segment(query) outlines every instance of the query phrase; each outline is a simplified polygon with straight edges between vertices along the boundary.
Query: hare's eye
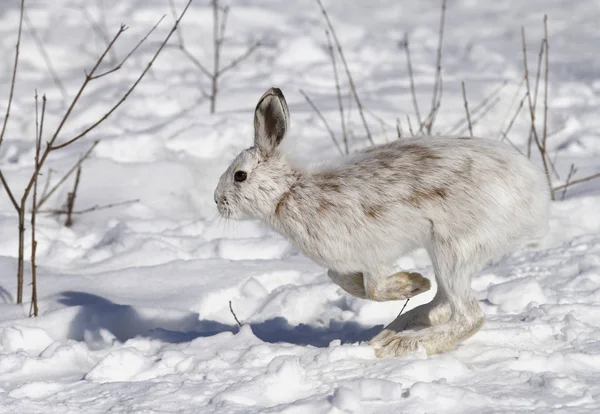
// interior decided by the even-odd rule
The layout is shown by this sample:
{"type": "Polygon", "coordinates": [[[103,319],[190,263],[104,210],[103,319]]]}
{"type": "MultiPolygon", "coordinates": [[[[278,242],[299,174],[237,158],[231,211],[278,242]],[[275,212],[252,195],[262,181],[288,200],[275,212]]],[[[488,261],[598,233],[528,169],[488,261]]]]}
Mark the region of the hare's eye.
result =
{"type": "Polygon", "coordinates": [[[234,175],[234,177],[235,181],[240,182],[245,181],[247,177],[247,173],[244,171],[236,171],[234,175]]]}

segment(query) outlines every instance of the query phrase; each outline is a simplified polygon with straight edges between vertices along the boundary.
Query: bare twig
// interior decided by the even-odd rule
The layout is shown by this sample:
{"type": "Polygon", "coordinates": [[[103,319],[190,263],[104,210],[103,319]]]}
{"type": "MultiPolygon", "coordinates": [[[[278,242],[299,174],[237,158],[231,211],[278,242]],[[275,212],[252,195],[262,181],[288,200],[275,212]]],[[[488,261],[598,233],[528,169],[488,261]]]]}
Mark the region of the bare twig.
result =
{"type": "Polygon", "coordinates": [[[74,187],[72,192],[68,193],[67,200],[67,217],[65,223],[65,227],[72,227],[72,215],[78,188],[79,187],[81,172],[81,165],[77,169],[77,173],[75,178],[74,187]]]}
{"type": "Polygon", "coordinates": [[[330,127],[327,121],[318,108],[304,91],[300,89],[299,93],[300,92],[311,107],[322,121],[326,128],[331,138],[341,155],[345,154],[337,140],[333,131],[330,127]]]}
{"type": "Polygon", "coordinates": [[[398,118],[396,119],[396,123],[397,139],[402,138],[403,132],[402,134],[402,129],[400,119],[398,118]]]}
{"type": "Polygon", "coordinates": [[[327,39],[328,47],[331,59],[338,102],[338,108],[339,106],[341,124],[342,134],[342,140],[344,144],[344,149],[346,154],[349,154],[349,147],[348,138],[346,130],[344,114],[344,110],[337,67],[335,56],[330,34],[328,30],[326,30],[326,35],[327,39]]]}
{"type": "MultiPolygon", "coordinates": [[[[504,80],[501,84],[486,96],[482,100],[479,104],[474,107],[470,112],[472,116],[476,116],[479,111],[486,110],[486,112],[490,110],[490,106],[495,106],[494,101],[499,102],[499,94],[508,83],[508,80],[504,80]]],[[[468,120],[462,118],[455,123],[455,124],[442,134],[447,136],[454,135],[457,130],[463,130],[468,120]]]]}
{"type": "Polygon", "coordinates": [[[365,117],[363,107],[358,95],[354,81],[351,74],[340,43],[334,28],[329,18],[328,14],[321,1],[322,0],[316,0],[326,21],[328,27],[338,51],[346,73],[351,90],[357,105],[360,116],[364,126],[368,141],[373,145],[375,145],[365,117]]]}
{"type": "Polygon", "coordinates": [[[446,4],[446,0],[442,0],[441,10],[438,39],[437,55],[436,62],[436,72],[434,86],[432,96],[432,102],[431,109],[426,121],[421,122],[420,131],[421,131],[424,124],[427,135],[431,135],[432,129],[439,109],[441,105],[442,94],[443,90],[442,63],[441,65],[445,20],[446,4]]]}
{"type": "Polygon", "coordinates": [[[256,50],[263,44],[259,41],[256,41],[243,53],[239,56],[231,61],[230,63],[223,67],[217,72],[219,77],[230,70],[234,69],[236,67],[246,59],[256,50]]]}
{"type": "Polygon", "coordinates": [[[571,178],[576,174],[577,170],[574,165],[575,164],[571,164],[570,168],[566,181],[564,188],[562,193],[561,200],[564,200],[566,195],[566,193],[570,184],[571,178]]]}
{"type": "MultiPolygon", "coordinates": [[[[541,75],[542,59],[544,53],[545,47],[545,42],[544,38],[541,42],[538,57],[535,85],[534,90],[533,105],[534,111],[536,110],[538,97],[538,93],[539,83],[541,75]]],[[[533,142],[533,131],[530,126],[530,130],[528,139],[527,150],[527,155],[529,159],[531,156],[531,149],[533,142]]]]}
{"type": "Polygon", "coordinates": [[[416,92],[413,72],[412,68],[412,64],[410,52],[409,41],[408,33],[405,33],[404,38],[404,43],[406,55],[408,72],[409,76],[412,99],[416,117],[420,123],[421,116],[416,95],[416,92]]]}
{"type": "Polygon", "coordinates": [[[527,55],[526,47],[525,28],[522,26],[522,45],[524,62],[525,82],[527,90],[528,103],[531,121],[532,130],[535,142],[541,156],[546,176],[550,190],[551,198],[553,200],[555,199],[548,164],[546,150],[542,142],[539,138],[535,124],[535,110],[533,106],[528,72],[527,55]]]}
{"type": "Polygon", "coordinates": [[[544,92],[544,108],[543,123],[542,142],[542,146],[545,150],[547,147],[547,128],[548,106],[548,91],[549,69],[549,46],[547,24],[547,15],[545,14],[543,19],[544,29],[544,34],[545,54],[544,61],[545,59],[544,92]]]}
{"type": "MultiPolygon", "coordinates": [[[[88,213],[96,211],[109,209],[123,206],[136,203],[140,201],[140,199],[133,199],[120,202],[103,205],[97,204],[91,207],[82,210],[76,211],[71,212],[72,215],[79,215],[88,213]]],[[[44,214],[61,215],[68,214],[68,211],[63,209],[53,209],[49,210],[41,210],[38,212],[44,214]]]]}
{"type": "Polygon", "coordinates": [[[568,183],[553,188],[554,192],[559,190],[564,189],[573,185],[593,180],[593,179],[600,178],[600,173],[597,173],[586,177],[571,181],[568,183]]]}
{"type": "Polygon", "coordinates": [[[243,326],[242,325],[238,318],[233,310],[232,306],[232,302],[230,300],[229,303],[229,307],[230,311],[239,327],[243,326]]]}
{"type": "MultiPolygon", "coordinates": [[[[60,130],[66,119],[61,122],[57,131],[50,142],[48,147],[50,151],[62,148],[71,144],[84,136],[103,122],[125,101],[141,81],[153,64],[161,52],[172,35],[177,29],[181,20],[185,14],[190,5],[192,0],[189,0],[186,6],[180,15],[179,19],[174,24],[172,28],[151,59],[148,63],[146,67],[127,91],[122,97],[105,115],[78,135],[63,144],[58,145],[54,145],[54,142],[60,130]]],[[[101,57],[91,72],[87,75],[85,80],[76,99],[78,98],[85,87],[90,80],[102,59],[106,55],[106,51],[101,57]]],[[[67,112],[67,117],[76,102],[75,99],[67,112]]],[[[115,40],[122,32],[121,30],[113,40],[115,40]]],[[[112,46],[113,42],[108,46],[112,46]]]]}
{"type": "Polygon", "coordinates": [[[1,168],[0,170],[0,182],[2,182],[2,184],[11,202],[16,210],[17,211],[19,211],[19,205],[14,196],[3,174],[1,168]]]}
{"type": "Polygon", "coordinates": [[[500,131],[501,136],[501,140],[506,140],[515,148],[520,152],[522,153],[512,142],[508,137],[508,133],[509,133],[518,115],[523,107],[525,99],[527,98],[527,93],[525,93],[522,99],[521,99],[518,107],[510,121],[505,131],[500,131]]]}
{"type": "Polygon", "coordinates": [[[468,100],[466,95],[465,84],[463,80],[462,85],[462,91],[466,116],[466,120],[467,118],[469,132],[471,137],[473,137],[473,133],[472,128],[471,119],[468,106],[468,100]]]}
{"type": "Polygon", "coordinates": [[[406,116],[409,129],[409,131],[412,137],[414,137],[414,133],[410,119],[410,118],[407,114],[406,116]]]}
{"type": "MultiPolygon", "coordinates": [[[[0,144],[2,143],[4,136],[11,109],[14,91],[15,82],[16,78],[19,59],[20,49],[20,45],[22,29],[22,25],[24,16],[24,6],[25,0],[21,0],[20,7],[20,13],[18,31],[17,40],[15,48],[15,56],[13,65],[13,69],[10,89],[6,113],[3,124],[2,129],[0,133],[0,144]]],[[[4,185],[7,190],[8,186],[7,187],[3,178],[2,180],[4,185]]]]}
{"type": "MultiPolygon", "coordinates": [[[[32,242],[31,259],[32,285],[30,312],[28,316],[38,316],[37,285],[37,267],[36,262],[37,244],[35,228],[36,230],[36,214],[37,212],[35,207],[37,199],[38,176],[36,176],[34,181],[32,201],[33,208],[31,214],[31,238],[32,242]]],[[[46,97],[44,94],[43,99],[41,121],[40,125],[38,121],[38,96],[36,90],[35,97],[36,136],[35,159],[35,164],[36,170],[39,163],[39,157],[40,155],[46,104],[46,97]]]]}
{"type": "MultiPolygon", "coordinates": [[[[472,119],[472,127],[475,127],[501,100],[501,97],[498,96],[492,100],[489,104],[476,114],[476,117],[471,111],[472,119]]],[[[462,128],[458,131],[458,135],[464,134],[468,129],[468,124],[462,128]]]]}
{"type": "MultiPolygon", "coordinates": [[[[104,43],[106,46],[110,41],[111,39],[108,33],[103,7],[102,9],[98,3],[97,6],[100,16],[100,22],[95,22],[89,12],[87,8],[81,7],[86,18],[89,22],[92,29],[96,34],[104,43]]],[[[109,59],[111,63],[116,63],[117,59],[114,49],[109,50],[109,59]]],[[[100,1],[96,0],[96,4],[100,1]]]]}
{"type": "Polygon", "coordinates": [[[402,315],[402,314],[408,303],[410,298],[408,298],[403,306],[398,316],[402,315]]]}
{"type": "Polygon", "coordinates": [[[24,13],[24,20],[26,25],[27,25],[39,51],[43,58],[46,66],[56,86],[59,90],[62,96],[64,102],[67,100],[67,92],[62,82],[56,72],[50,58],[42,41],[38,35],[37,31],[29,19],[26,13],[24,13]]]}
{"type": "Polygon", "coordinates": [[[50,179],[50,172],[49,174],[44,191],[43,190],[42,196],[36,206],[37,209],[40,209],[43,205],[54,193],[70,176],[74,172],[75,172],[90,155],[99,142],[100,141],[96,140],[84,155],[81,157],[79,159],[52,188],[48,192],[48,188],[50,179]]]}
{"type": "Polygon", "coordinates": [[[147,39],[155,30],[165,17],[164,14],[158,21],[147,33],[136,45],[123,59],[120,63],[113,68],[105,72],[92,76],[91,79],[92,80],[100,78],[115,72],[121,69],[126,62],[137,50],[147,39]]]}

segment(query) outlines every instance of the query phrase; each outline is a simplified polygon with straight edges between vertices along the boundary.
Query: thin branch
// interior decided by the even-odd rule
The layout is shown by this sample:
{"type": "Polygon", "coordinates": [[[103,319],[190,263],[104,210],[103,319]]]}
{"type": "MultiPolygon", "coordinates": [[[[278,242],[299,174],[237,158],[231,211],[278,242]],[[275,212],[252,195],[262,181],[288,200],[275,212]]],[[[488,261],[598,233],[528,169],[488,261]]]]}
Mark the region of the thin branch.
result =
{"type": "Polygon", "coordinates": [[[547,145],[547,129],[548,107],[548,91],[549,69],[549,46],[547,24],[547,16],[545,13],[543,21],[544,29],[545,59],[544,92],[544,110],[543,123],[542,142],[542,146],[546,151],[547,145]]]}
{"type": "Polygon", "coordinates": [[[228,71],[238,66],[242,62],[246,59],[257,49],[262,45],[259,40],[252,45],[242,54],[233,60],[228,64],[222,68],[216,73],[219,77],[228,71]]]}
{"type": "Polygon", "coordinates": [[[536,127],[535,126],[535,109],[533,108],[530,85],[528,71],[527,56],[526,47],[525,28],[522,26],[522,44],[524,61],[525,81],[527,92],[529,109],[533,134],[537,146],[541,156],[546,176],[550,190],[552,200],[555,199],[547,160],[546,149],[542,144],[538,136],[536,127]]]}
{"type": "Polygon", "coordinates": [[[349,154],[349,146],[345,123],[344,110],[339,79],[335,55],[332,43],[330,34],[328,30],[325,30],[326,34],[328,46],[328,49],[330,54],[335,83],[339,109],[340,113],[341,126],[342,132],[342,140],[344,144],[344,149],[346,154],[349,154]]]}
{"type": "MultiPolygon", "coordinates": [[[[538,56],[536,75],[534,91],[533,104],[533,108],[535,112],[537,107],[539,84],[541,75],[542,59],[544,53],[545,47],[545,41],[546,40],[542,39],[538,56]]],[[[533,141],[533,130],[531,126],[530,128],[527,146],[527,157],[531,159],[531,152],[533,141]]]]}
{"type": "Polygon", "coordinates": [[[118,65],[111,69],[107,71],[91,77],[90,80],[94,80],[105,76],[115,72],[121,69],[126,62],[137,50],[147,39],[155,30],[165,17],[164,14],[158,21],[147,33],[136,45],[124,58],[118,65]]]}
{"type": "MultiPolygon", "coordinates": [[[[483,100],[470,111],[471,115],[473,116],[477,115],[479,111],[484,110],[490,111],[488,105],[496,99],[500,93],[508,83],[508,80],[504,80],[499,86],[482,99],[483,100]]],[[[453,135],[458,130],[464,129],[464,127],[466,124],[467,120],[461,117],[455,124],[441,135],[453,135]]]]}
{"type": "Polygon", "coordinates": [[[356,102],[360,116],[364,126],[367,137],[371,145],[375,145],[364,114],[363,107],[358,95],[354,81],[351,74],[340,43],[334,28],[329,18],[328,14],[321,1],[322,0],[316,0],[326,21],[327,25],[335,43],[346,73],[350,87],[356,102]]]}
{"type": "MultiPolygon", "coordinates": [[[[31,238],[32,242],[31,259],[32,285],[32,291],[30,311],[29,316],[38,316],[37,285],[37,267],[36,263],[37,243],[35,230],[36,228],[36,214],[37,212],[35,207],[37,199],[38,177],[36,174],[33,188],[32,205],[34,206],[31,213],[31,238]]],[[[44,94],[43,99],[42,113],[41,122],[41,126],[38,122],[38,97],[36,89],[35,98],[36,137],[35,158],[35,163],[36,171],[39,164],[39,159],[41,148],[44,118],[46,105],[46,98],[44,94]]]]}
{"type": "Polygon", "coordinates": [[[401,123],[399,118],[397,118],[396,121],[396,125],[397,137],[398,139],[402,138],[403,135],[402,130],[401,123]]]}
{"type": "MultiPolygon", "coordinates": [[[[432,95],[432,104],[429,116],[425,126],[427,131],[427,134],[430,135],[436,118],[437,113],[441,105],[442,94],[443,90],[442,65],[441,63],[442,59],[442,52],[445,22],[446,0],[442,0],[440,20],[439,28],[438,41],[436,64],[436,73],[434,87],[432,95]]],[[[420,130],[422,129],[423,125],[422,123],[420,130]]]]}
{"type": "MultiPolygon", "coordinates": [[[[21,0],[20,7],[20,13],[18,31],[13,68],[9,97],[7,105],[7,109],[3,124],[2,129],[0,133],[0,144],[2,143],[4,136],[11,109],[14,91],[15,82],[16,78],[19,59],[20,49],[20,45],[22,29],[22,25],[24,16],[24,6],[25,0],[21,0]]],[[[6,182],[2,179],[3,183],[8,190],[8,187],[4,183],[6,182]]]]}
{"type": "MultiPolygon", "coordinates": [[[[116,104],[101,118],[81,133],[63,144],[57,145],[53,145],[53,141],[50,142],[50,150],[56,150],[68,146],[82,137],[102,123],[125,101],[141,81],[152,66],[154,62],[172,35],[177,29],[179,23],[185,14],[190,5],[193,0],[189,0],[186,6],[180,15],[179,19],[176,21],[171,30],[153,56],[146,67],[128,90],[116,104]]],[[[89,74],[86,79],[89,79],[89,74]]],[[[55,134],[54,140],[57,134],[55,134]]]]}
{"type": "Polygon", "coordinates": [[[222,10],[222,16],[220,28],[219,33],[219,44],[222,45],[224,41],[226,29],[227,22],[227,18],[229,13],[229,6],[225,6],[222,10]]]}
{"type": "Polygon", "coordinates": [[[420,122],[421,116],[416,95],[416,91],[413,73],[412,66],[411,56],[410,52],[409,41],[408,33],[405,33],[404,38],[404,43],[406,55],[408,72],[409,76],[412,99],[416,117],[420,122]]]}
{"type": "Polygon", "coordinates": [[[408,298],[403,306],[398,316],[402,315],[402,314],[406,307],[408,303],[410,298],[408,298]]]}
{"type": "Polygon", "coordinates": [[[29,19],[26,13],[24,15],[24,20],[29,29],[39,51],[43,58],[47,68],[55,84],[59,90],[61,94],[64,101],[66,101],[68,96],[67,92],[62,82],[56,72],[50,58],[42,41],[38,35],[37,31],[29,19]]]}
{"type": "Polygon", "coordinates": [[[583,178],[571,181],[567,184],[561,185],[553,188],[554,191],[557,191],[573,185],[593,180],[593,179],[600,178],[600,173],[597,173],[583,178]]]}
{"type": "Polygon", "coordinates": [[[414,133],[410,119],[410,118],[407,114],[406,116],[409,128],[409,131],[412,137],[414,137],[415,134],[414,133]]]}
{"type": "Polygon", "coordinates": [[[509,133],[518,115],[523,107],[525,99],[527,98],[527,93],[525,93],[522,99],[521,99],[518,107],[510,121],[505,131],[500,131],[501,135],[501,140],[506,140],[513,145],[513,147],[517,148],[518,151],[522,153],[512,142],[508,137],[508,133],[509,133]]]}
{"type": "Polygon", "coordinates": [[[0,170],[0,180],[8,195],[14,207],[17,211],[18,213],[19,209],[19,205],[11,191],[9,186],[2,172],[2,170],[0,170]]]}
{"type": "MultiPolygon", "coordinates": [[[[484,119],[487,114],[501,101],[501,97],[497,96],[499,97],[494,98],[494,100],[490,102],[488,106],[487,106],[475,116],[473,116],[472,123],[472,127],[474,127],[483,119],[484,119]]],[[[465,133],[468,129],[468,125],[467,125],[460,130],[459,129],[458,135],[461,135],[465,133]]]]}
{"type": "Polygon", "coordinates": [[[562,193],[561,200],[564,200],[566,195],[566,193],[570,184],[571,179],[577,171],[577,170],[574,165],[575,164],[571,164],[570,168],[566,181],[565,186],[562,193]]]}
{"type": "Polygon", "coordinates": [[[462,83],[462,91],[466,116],[466,120],[467,118],[469,132],[471,137],[473,137],[473,133],[472,128],[471,119],[468,106],[468,102],[466,94],[465,85],[464,80],[462,83]]]}
{"type": "Polygon", "coordinates": [[[344,155],[343,151],[337,140],[333,131],[330,127],[327,121],[318,108],[303,90],[300,90],[300,92],[308,103],[312,108],[320,119],[321,119],[327,130],[331,138],[334,143],[340,154],[344,155]]]}
{"type": "MultiPolygon", "coordinates": [[[[69,177],[72,173],[76,171],[82,164],[91,154],[95,147],[98,145],[99,141],[97,139],[88,150],[67,172],[48,192],[46,187],[42,194],[42,196],[39,202],[36,206],[37,209],[40,209],[43,205],[54,193],[69,177]]],[[[50,177],[48,177],[48,183],[50,177]]]]}
{"type": "Polygon", "coordinates": [[[239,327],[243,326],[242,325],[237,317],[237,316],[233,310],[232,306],[232,302],[230,300],[229,302],[229,307],[230,311],[239,327]]]}
{"type": "MultiPolygon", "coordinates": [[[[100,22],[95,22],[88,10],[88,9],[82,6],[81,8],[92,29],[101,40],[107,45],[110,41],[110,36],[106,33],[108,32],[105,17],[103,11],[97,3],[97,5],[100,15],[100,22]]],[[[110,62],[114,64],[117,60],[117,58],[113,48],[109,51],[110,57],[110,62]]],[[[95,2],[98,3],[98,0],[95,2]]]]}
{"type": "Polygon", "coordinates": [[[72,192],[68,194],[67,201],[67,217],[65,223],[65,227],[72,227],[72,215],[78,188],[79,187],[81,172],[81,165],[77,169],[77,173],[75,178],[74,187],[72,192]]]}
{"type": "MultiPolygon", "coordinates": [[[[109,209],[122,206],[136,203],[140,202],[140,199],[133,199],[120,202],[103,205],[97,204],[91,207],[82,210],[76,211],[71,212],[72,215],[79,215],[101,210],[109,209]]],[[[58,209],[51,209],[49,210],[42,210],[38,211],[39,213],[57,215],[61,215],[68,214],[68,210],[58,209]]]]}

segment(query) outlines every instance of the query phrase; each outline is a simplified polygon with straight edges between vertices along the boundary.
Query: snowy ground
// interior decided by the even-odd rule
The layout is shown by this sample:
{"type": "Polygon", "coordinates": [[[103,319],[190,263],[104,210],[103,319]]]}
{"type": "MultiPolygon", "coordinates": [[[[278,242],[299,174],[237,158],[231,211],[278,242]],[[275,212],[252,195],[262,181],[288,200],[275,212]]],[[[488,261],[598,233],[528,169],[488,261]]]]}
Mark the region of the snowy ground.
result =
{"type": "MultiPolygon", "coordinates": [[[[326,131],[298,91],[306,90],[339,134],[338,110],[321,16],[314,1],[247,0],[232,2],[224,60],[237,56],[255,39],[266,45],[223,79],[217,114],[211,117],[201,91],[208,86],[201,74],[175,49],[166,49],[142,84],[117,113],[89,137],[51,157],[49,165],[60,177],[96,138],[102,140],[83,168],[77,208],[140,198],[138,203],[78,216],[72,229],[62,226],[64,219],[44,214],[38,218],[40,317],[28,320],[29,303],[16,306],[16,214],[3,191],[0,198],[0,413],[169,413],[283,412],[287,413],[548,412],[596,413],[600,404],[600,180],[575,187],[553,205],[551,232],[540,246],[511,253],[472,281],[488,320],[480,332],[448,354],[432,357],[419,354],[391,360],[378,360],[365,342],[398,313],[403,303],[373,303],[348,296],[326,278],[325,270],[298,254],[283,239],[256,222],[220,222],[212,198],[217,179],[233,157],[252,142],[252,108],[267,87],[281,86],[290,105],[293,132],[286,145],[298,158],[320,160],[337,153],[326,131]],[[239,330],[229,308],[229,300],[243,325],[239,330]]],[[[472,108],[506,79],[501,103],[475,126],[475,134],[496,140],[516,107],[522,69],[520,27],[527,27],[530,62],[535,66],[544,13],[548,13],[550,38],[549,144],[563,183],[571,163],[578,165],[580,177],[600,171],[600,55],[594,53],[600,40],[597,22],[600,4],[595,0],[477,2],[470,0],[448,1],[444,50],[444,98],[436,130],[443,132],[465,116],[459,84],[464,79],[472,108]]],[[[400,45],[404,32],[409,32],[415,77],[422,113],[430,106],[440,2],[431,0],[331,1],[324,2],[338,31],[377,142],[394,139],[396,117],[413,116],[404,52],[400,45]]],[[[26,9],[69,96],[76,92],[84,72],[104,46],[88,20],[101,21],[113,34],[121,21],[131,26],[112,59],[120,59],[163,13],[168,19],[124,69],[91,85],[62,136],[64,140],[100,115],[144,66],[172,20],[167,0],[30,1],[26,9]]],[[[47,130],[55,126],[66,106],[25,24],[19,75],[8,132],[0,150],[0,165],[13,188],[20,188],[30,174],[33,161],[33,89],[49,94],[47,130]]],[[[210,67],[212,24],[208,1],[195,1],[182,26],[186,42],[195,55],[210,67]]],[[[18,21],[18,0],[0,3],[0,96],[7,97],[18,21]]],[[[398,261],[404,267],[432,276],[427,255],[419,251],[398,261]]],[[[524,150],[529,129],[525,111],[509,134],[512,141],[524,150]]],[[[354,149],[367,145],[357,112],[350,119],[354,149]]],[[[63,186],[46,208],[60,208],[69,189],[63,186]]],[[[431,299],[431,291],[410,302],[409,307],[431,299]]]]}

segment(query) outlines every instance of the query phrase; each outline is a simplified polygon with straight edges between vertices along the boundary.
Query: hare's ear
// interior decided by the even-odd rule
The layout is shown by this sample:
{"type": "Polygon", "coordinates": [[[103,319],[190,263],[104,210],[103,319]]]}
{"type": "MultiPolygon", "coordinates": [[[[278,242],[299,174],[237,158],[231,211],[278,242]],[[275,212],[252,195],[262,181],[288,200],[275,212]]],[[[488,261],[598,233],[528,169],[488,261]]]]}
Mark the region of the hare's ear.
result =
{"type": "Polygon", "coordinates": [[[255,110],[254,123],[255,135],[254,142],[256,147],[267,156],[271,154],[280,144],[287,132],[289,125],[289,113],[286,101],[284,96],[279,88],[269,88],[260,99],[255,110]]]}

